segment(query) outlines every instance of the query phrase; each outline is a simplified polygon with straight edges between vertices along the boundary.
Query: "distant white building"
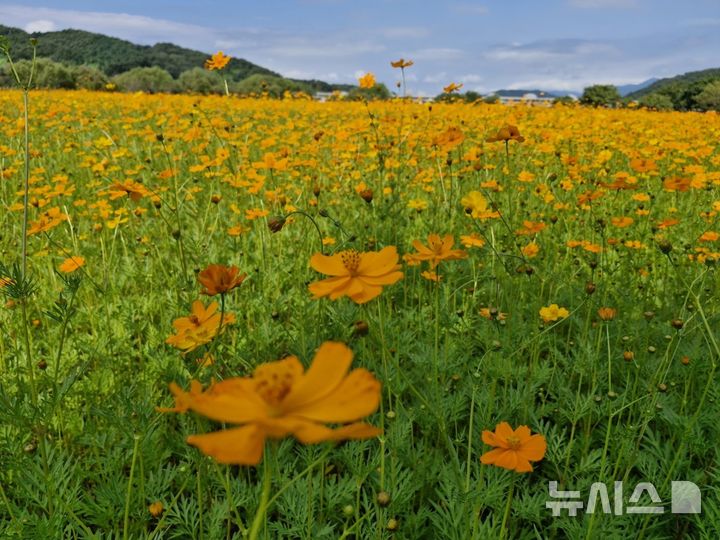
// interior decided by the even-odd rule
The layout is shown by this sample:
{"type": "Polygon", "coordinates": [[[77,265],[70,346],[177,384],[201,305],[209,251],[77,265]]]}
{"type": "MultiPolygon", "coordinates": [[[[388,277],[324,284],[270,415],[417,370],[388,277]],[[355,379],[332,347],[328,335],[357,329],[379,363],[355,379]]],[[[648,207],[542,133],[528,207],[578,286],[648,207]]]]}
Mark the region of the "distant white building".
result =
{"type": "Polygon", "coordinates": [[[313,97],[316,101],[323,102],[330,100],[344,99],[348,95],[348,91],[335,90],[337,91],[327,92],[323,91],[315,93],[313,97]]]}
{"type": "MultiPolygon", "coordinates": [[[[550,106],[558,96],[541,92],[509,91],[502,91],[488,95],[490,96],[496,96],[501,103],[509,105],[518,104],[541,106],[550,106]]],[[[576,99],[573,95],[569,97],[576,99]]]]}

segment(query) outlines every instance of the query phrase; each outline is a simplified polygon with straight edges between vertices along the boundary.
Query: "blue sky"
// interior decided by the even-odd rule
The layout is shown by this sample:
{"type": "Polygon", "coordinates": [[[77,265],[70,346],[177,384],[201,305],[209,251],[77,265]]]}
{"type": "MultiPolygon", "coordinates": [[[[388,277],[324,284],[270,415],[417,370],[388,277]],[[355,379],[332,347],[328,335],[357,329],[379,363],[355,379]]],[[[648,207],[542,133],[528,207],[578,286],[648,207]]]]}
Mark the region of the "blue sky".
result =
{"type": "Polygon", "coordinates": [[[370,70],[391,89],[400,76],[388,63],[401,57],[416,61],[407,71],[409,93],[416,95],[435,95],[449,82],[463,82],[466,90],[486,92],[502,88],[536,88],[577,91],[592,83],[626,84],[720,65],[720,0],[486,0],[482,1],[340,0],[270,0],[260,1],[136,0],[114,1],[65,0],[58,2],[29,0],[19,4],[0,2],[0,23],[36,31],[78,28],[120,37],[138,43],[171,42],[210,53],[220,49],[233,56],[241,57],[290,77],[317,78],[331,82],[354,82],[359,74],[370,70]]]}

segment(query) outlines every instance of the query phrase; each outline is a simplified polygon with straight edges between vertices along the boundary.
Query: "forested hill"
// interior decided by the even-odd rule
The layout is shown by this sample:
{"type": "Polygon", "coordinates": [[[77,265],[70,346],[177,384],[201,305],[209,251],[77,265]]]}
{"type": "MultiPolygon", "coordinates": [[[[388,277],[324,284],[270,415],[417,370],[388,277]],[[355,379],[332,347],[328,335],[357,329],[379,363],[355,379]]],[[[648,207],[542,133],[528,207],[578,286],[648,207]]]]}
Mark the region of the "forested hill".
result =
{"type": "MultiPolygon", "coordinates": [[[[48,58],[56,62],[73,65],[93,65],[109,76],[128,71],[133,68],[157,66],[167,71],[176,78],[184,71],[197,67],[202,67],[209,54],[185,48],[169,43],[159,43],[152,46],[138,45],[125,40],[85,31],[72,29],[50,32],[29,34],[20,29],[0,25],[0,34],[9,38],[14,59],[30,59],[32,52],[29,41],[31,37],[38,38],[38,56],[48,58]]],[[[228,65],[224,74],[230,80],[242,80],[254,74],[279,76],[277,73],[242,59],[233,58],[228,65]]]]}
{"type": "Polygon", "coordinates": [[[627,97],[642,102],[650,100],[664,100],[669,105],[678,110],[687,110],[699,108],[704,110],[708,108],[717,110],[720,106],[720,68],[713,68],[686,73],[673,77],[661,79],[644,88],[629,94],[627,97]]]}

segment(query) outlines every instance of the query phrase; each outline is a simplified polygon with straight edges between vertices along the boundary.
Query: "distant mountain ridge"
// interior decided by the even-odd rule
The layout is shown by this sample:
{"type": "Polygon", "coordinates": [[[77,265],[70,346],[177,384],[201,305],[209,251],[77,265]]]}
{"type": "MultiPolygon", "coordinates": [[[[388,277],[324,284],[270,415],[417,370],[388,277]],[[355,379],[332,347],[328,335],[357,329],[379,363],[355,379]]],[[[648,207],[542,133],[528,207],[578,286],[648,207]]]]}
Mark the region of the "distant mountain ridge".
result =
{"type": "MultiPolygon", "coordinates": [[[[37,55],[60,63],[72,65],[93,65],[110,77],[138,67],[160,67],[176,78],[184,71],[203,66],[204,62],[211,55],[207,53],[178,46],[171,43],[158,43],[154,45],[140,45],[121,39],[102,34],[72,29],[57,31],[28,33],[21,29],[0,25],[0,34],[8,38],[14,60],[31,59],[32,51],[29,41],[31,37],[38,40],[37,55]]],[[[260,75],[283,78],[280,74],[240,58],[232,58],[222,74],[230,81],[240,81],[254,75],[260,75]]],[[[352,85],[337,85],[315,80],[309,81],[290,79],[295,82],[305,83],[316,91],[328,91],[352,88],[352,85]]]]}
{"type": "Polygon", "coordinates": [[[695,84],[703,84],[715,80],[720,79],[720,68],[712,68],[708,69],[684,73],[684,74],[656,80],[651,84],[644,87],[629,94],[628,97],[636,99],[655,93],[666,93],[674,86],[682,85],[683,86],[689,86],[695,84]]]}
{"type": "Polygon", "coordinates": [[[617,86],[618,91],[621,96],[624,97],[636,92],[640,91],[648,87],[661,79],[656,78],[652,78],[647,80],[640,83],[634,84],[630,84],[617,86]]]}

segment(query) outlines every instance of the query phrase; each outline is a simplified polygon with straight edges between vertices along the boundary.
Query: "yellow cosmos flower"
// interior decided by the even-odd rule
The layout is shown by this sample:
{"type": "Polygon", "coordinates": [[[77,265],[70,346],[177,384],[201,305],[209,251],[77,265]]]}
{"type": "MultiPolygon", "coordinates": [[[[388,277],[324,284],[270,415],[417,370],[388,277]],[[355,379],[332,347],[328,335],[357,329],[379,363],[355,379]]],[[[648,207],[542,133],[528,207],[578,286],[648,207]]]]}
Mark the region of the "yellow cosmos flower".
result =
{"type": "Polygon", "coordinates": [[[394,284],[403,277],[396,247],[389,246],[378,252],[358,252],[354,249],[343,251],[331,256],[327,256],[319,253],[312,256],[309,264],[317,271],[333,277],[309,284],[309,291],[317,298],[328,296],[333,300],[347,295],[356,303],[363,304],[380,295],[383,286],[394,284]]]}
{"type": "Polygon", "coordinates": [[[484,220],[492,218],[499,218],[500,214],[490,208],[487,200],[479,191],[472,191],[465,197],[461,201],[466,213],[470,215],[472,218],[484,220]]]}
{"type": "Polygon", "coordinates": [[[217,51],[210,59],[206,60],[205,64],[205,68],[209,70],[221,70],[228,64],[231,59],[231,57],[224,54],[223,51],[217,51]]]}
{"type": "Polygon", "coordinates": [[[376,83],[376,79],[374,73],[369,72],[364,75],[358,79],[359,87],[365,89],[370,89],[374,87],[376,83]]]}
{"type": "Polygon", "coordinates": [[[212,302],[206,308],[200,300],[196,300],[192,305],[190,316],[176,319],[173,323],[176,333],[166,339],[167,343],[185,352],[190,352],[198,347],[211,341],[230,324],[235,323],[235,316],[231,313],[220,314],[218,302],[212,302]],[[222,318],[222,328],[220,327],[222,318]]]}
{"type": "Polygon", "coordinates": [[[454,83],[451,83],[447,86],[443,88],[443,92],[447,94],[451,94],[451,93],[459,91],[463,86],[463,83],[457,84],[453,82],[454,83]]]}
{"type": "Polygon", "coordinates": [[[375,412],[379,406],[381,385],[369,371],[359,368],[348,373],[353,357],[352,351],[342,343],[326,342],[318,350],[310,368],[306,372],[297,357],[291,356],[279,361],[261,364],[255,370],[252,377],[234,377],[214,384],[203,391],[200,382],[193,380],[188,393],[174,383],[169,386],[175,398],[175,408],[159,408],[159,412],[175,412],[184,413],[191,410],[216,421],[241,426],[210,433],[190,436],[186,441],[223,464],[257,465],[261,459],[266,438],[279,439],[291,435],[305,444],[352,439],[368,439],[380,434],[381,430],[359,420],[375,412]],[[325,423],[346,424],[336,429],[328,428],[325,423]]]}
{"type": "Polygon", "coordinates": [[[539,311],[540,316],[545,323],[558,321],[557,320],[566,318],[569,316],[569,312],[566,308],[557,306],[559,304],[552,304],[546,307],[542,307],[539,311]]]}
{"type": "Polygon", "coordinates": [[[442,260],[459,260],[467,257],[467,253],[464,250],[452,249],[454,242],[453,236],[449,234],[441,238],[438,234],[432,234],[428,235],[428,245],[426,246],[418,240],[413,241],[413,246],[418,252],[407,256],[408,260],[421,261],[428,261],[431,270],[435,268],[442,260]]]}

